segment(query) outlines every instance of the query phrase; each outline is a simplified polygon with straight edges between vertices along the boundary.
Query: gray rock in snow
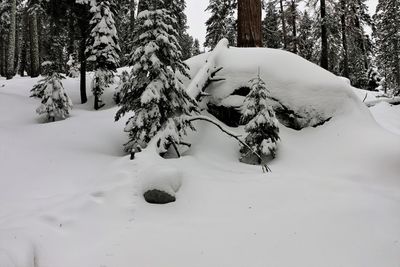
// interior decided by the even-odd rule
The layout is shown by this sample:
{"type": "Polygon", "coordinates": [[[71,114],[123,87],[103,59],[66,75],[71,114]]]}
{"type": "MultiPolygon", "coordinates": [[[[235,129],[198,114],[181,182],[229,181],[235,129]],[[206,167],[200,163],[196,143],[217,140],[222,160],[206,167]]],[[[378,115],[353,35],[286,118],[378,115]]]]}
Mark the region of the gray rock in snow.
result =
{"type": "Polygon", "coordinates": [[[175,202],[176,200],[175,196],[172,195],[164,191],[156,189],[152,189],[145,192],[143,196],[148,203],[155,204],[166,204],[171,202],[175,202]]]}

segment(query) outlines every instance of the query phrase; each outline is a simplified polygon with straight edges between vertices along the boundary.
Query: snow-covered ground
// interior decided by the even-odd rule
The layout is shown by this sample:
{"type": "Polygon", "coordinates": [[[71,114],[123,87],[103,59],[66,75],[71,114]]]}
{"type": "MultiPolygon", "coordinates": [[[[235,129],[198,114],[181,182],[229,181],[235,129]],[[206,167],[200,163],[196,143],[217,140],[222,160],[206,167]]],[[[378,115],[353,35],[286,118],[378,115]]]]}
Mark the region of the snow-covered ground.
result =
{"type": "MultiPolygon", "coordinates": [[[[295,96],[300,92],[313,92],[323,97],[320,87],[338,91],[324,97],[343,95],[345,104],[334,98],[335,118],[321,126],[297,131],[281,126],[281,141],[276,159],[270,163],[272,173],[263,174],[260,167],[238,163],[239,147],[236,141],[223,134],[214,126],[201,122],[197,124],[197,131],[188,137],[193,146],[181,159],[163,160],[149,149],[139,154],[133,162],[121,150],[127,136],[123,132],[124,121],[114,123],[114,116],[117,109],[111,104],[112,90],[106,91],[105,100],[109,105],[99,111],[93,111],[91,101],[84,105],[79,104],[79,82],[75,79],[67,79],[64,84],[75,105],[70,118],[53,123],[42,123],[34,112],[39,100],[29,98],[29,91],[38,79],[16,78],[10,81],[0,80],[0,267],[156,267],[167,266],[182,267],[289,266],[320,267],[399,267],[400,261],[400,107],[382,103],[367,109],[343,83],[311,64],[284,56],[282,61],[294,63],[285,70],[287,75],[302,66],[303,70],[280,83],[285,67],[283,63],[264,70],[264,75],[275,74],[272,79],[273,87],[283,84],[292,89],[288,96],[295,96]],[[164,178],[178,190],[176,202],[160,206],[146,203],[142,195],[149,182],[164,178]],[[316,81],[308,81],[313,76],[320,78],[316,81]],[[311,90],[307,91],[307,82],[312,84],[311,90]]],[[[283,99],[295,106],[297,98],[281,95],[283,99]]],[[[314,109],[323,109],[329,102],[315,103],[314,109]]],[[[299,100],[307,102],[307,96],[303,95],[299,100]]]]}

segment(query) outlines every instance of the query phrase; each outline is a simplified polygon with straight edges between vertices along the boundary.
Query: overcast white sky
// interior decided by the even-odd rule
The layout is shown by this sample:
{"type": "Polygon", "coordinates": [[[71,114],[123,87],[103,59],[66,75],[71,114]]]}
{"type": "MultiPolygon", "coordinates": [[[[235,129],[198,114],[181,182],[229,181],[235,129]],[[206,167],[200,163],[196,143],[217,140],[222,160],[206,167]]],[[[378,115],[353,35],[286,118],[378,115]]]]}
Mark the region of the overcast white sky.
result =
{"type": "MultiPolygon", "coordinates": [[[[201,46],[204,42],[206,33],[205,23],[209,16],[205,11],[207,7],[209,0],[187,0],[187,6],[186,13],[188,18],[189,34],[195,38],[199,39],[201,46]]],[[[369,0],[369,7],[371,15],[375,12],[375,8],[377,4],[378,0],[369,0]]]]}

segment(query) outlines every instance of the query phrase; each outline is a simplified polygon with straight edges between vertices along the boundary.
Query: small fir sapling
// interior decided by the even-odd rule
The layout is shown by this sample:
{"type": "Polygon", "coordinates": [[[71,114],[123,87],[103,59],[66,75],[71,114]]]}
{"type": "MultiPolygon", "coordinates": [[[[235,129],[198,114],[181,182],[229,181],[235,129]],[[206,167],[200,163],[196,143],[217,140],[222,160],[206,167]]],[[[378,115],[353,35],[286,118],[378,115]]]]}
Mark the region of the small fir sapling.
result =
{"type": "MultiPolygon", "coordinates": [[[[246,136],[244,140],[246,144],[248,144],[253,151],[258,152],[256,153],[262,157],[257,159],[257,164],[263,164],[263,160],[269,156],[275,157],[277,146],[277,142],[279,139],[279,131],[278,122],[272,107],[268,104],[268,100],[270,93],[266,87],[265,83],[258,74],[258,77],[250,81],[251,86],[251,90],[244,102],[244,111],[241,119],[245,126],[246,136]]],[[[252,153],[248,146],[241,145],[241,161],[245,161],[252,153]]]]}
{"type": "Polygon", "coordinates": [[[382,81],[382,78],[379,73],[377,69],[378,68],[371,67],[368,71],[368,75],[367,73],[368,79],[368,90],[373,91],[377,91],[380,89],[382,81]]]}
{"type": "Polygon", "coordinates": [[[177,21],[173,14],[167,9],[163,0],[149,1],[149,8],[138,14],[133,43],[134,50],[131,55],[130,65],[133,66],[128,82],[122,87],[120,108],[116,115],[116,121],[129,112],[134,112],[134,116],[127,121],[125,131],[129,133],[129,141],[125,145],[125,150],[131,153],[131,158],[143,148],[147,147],[148,143],[157,135],[157,149],[160,154],[165,153],[170,146],[175,148],[181,143],[187,127],[192,127],[189,118],[191,113],[197,111],[197,103],[188,96],[182,85],[182,81],[175,75],[176,71],[188,77],[187,67],[182,60],[182,52],[178,42],[177,21]]]}
{"type": "Polygon", "coordinates": [[[92,89],[94,97],[94,108],[97,110],[104,106],[101,100],[101,96],[103,93],[105,88],[108,88],[114,79],[114,74],[118,66],[120,49],[118,42],[118,37],[112,10],[113,4],[112,0],[96,0],[92,5],[90,12],[93,13],[93,17],[90,23],[93,27],[93,28],[90,34],[89,45],[86,52],[89,56],[88,61],[93,63],[94,70],[94,77],[92,81],[92,89]]]}
{"type": "Polygon", "coordinates": [[[72,106],[72,102],[66,93],[61,81],[61,80],[66,78],[61,74],[52,69],[53,64],[50,62],[44,62],[42,65],[42,69],[44,69],[46,74],[45,78],[39,81],[39,82],[32,90],[32,97],[41,97],[41,105],[37,108],[36,112],[40,115],[47,114],[48,121],[54,121],[57,119],[65,119],[69,114],[71,110],[72,106]]]}

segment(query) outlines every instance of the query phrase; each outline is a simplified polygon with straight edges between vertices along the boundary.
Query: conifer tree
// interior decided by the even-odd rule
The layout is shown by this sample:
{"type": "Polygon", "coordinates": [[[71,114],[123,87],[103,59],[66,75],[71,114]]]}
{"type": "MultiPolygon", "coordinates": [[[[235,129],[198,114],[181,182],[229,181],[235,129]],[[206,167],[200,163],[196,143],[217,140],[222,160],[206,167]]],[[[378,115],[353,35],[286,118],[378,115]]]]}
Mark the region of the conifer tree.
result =
{"type": "Polygon", "coordinates": [[[236,22],[233,17],[236,6],[236,3],[232,0],[210,0],[209,4],[206,10],[211,13],[211,17],[207,20],[206,25],[207,29],[206,40],[203,46],[213,49],[221,39],[226,38],[229,40],[230,45],[236,45],[236,22]]]}
{"type": "Polygon", "coordinates": [[[374,18],[375,18],[374,36],[375,36],[377,47],[377,61],[381,70],[382,70],[385,78],[385,84],[390,90],[394,90],[398,95],[400,92],[400,4],[398,0],[379,0],[374,18]]]}
{"type": "Polygon", "coordinates": [[[313,22],[309,15],[307,11],[305,11],[300,20],[299,25],[299,35],[298,39],[299,51],[299,55],[304,58],[310,61],[313,59],[314,48],[315,38],[313,32],[313,22]]]}
{"type": "Polygon", "coordinates": [[[195,39],[193,44],[192,51],[192,56],[195,56],[201,54],[199,40],[197,39],[195,39]]]}
{"type": "Polygon", "coordinates": [[[57,119],[65,119],[69,114],[72,107],[72,102],[65,91],[62,84],[61,80],[65,78],[63,75],[57,72],[57,66],[51,62],[43,62],[42,67],[46,76],[44,79],[40,80],[38,84],[32,89],[32,97],[37,97],[41,98],[41,104],[36,111],[39,115],[46,114],[48,121],[53,121],[53,122],[57,119]]]}
{"type": "Polygon", "coordinates": [[[264,46],[271,48],[281,48],[282,46],[282,34],[280,29],[279,28],[280,22],[279,24],[280,17],[276,9],[276,7],[274,1],[270,1],[266,4],[265,13],[266,13],[265,17],[263,21],[263,42],[264,46]]]}
{"type": "Polygon", "coordinates": [[[147,2],[149,10],[142,11],[137,18],[133,44],[134,50],[131,55],[132,70],[128,81],[123,87],[120,108],[116,115],[117,121],[128,112],[134,111],[134,116],[128,120],[125,129],[129,134],[129,142],[124,146],[127,152],[135,153],[146,147],[150,141],[154,137],[161,131],[157,144],[159,153],[165,153],[169,146],[178,146],[187,128],[191,127],[190,122],[185,118],[197,109],[196,103],[188,96],[176,74],[180,73],[188,77],[187,67],[182,61],[182,52],[178,42],[177,21],[173,14],[166,8],[163,0],[154,0],[147,2]]]}
{"type": "Polygon", "coordinates": [[[95,72],[92,84],[92,89],[94,96],[94,107],[96,110],[100,108],[104,105],[101,100],[101,96],[105,88],[107,88],[113,82],[114,74],[118,65],[120,49],[118,42],[118,38],[112,11],[111,12],[112,4],[111,0],[97,0],[96,4],[92,6],[91,10],[90,10],[93,15],[91,22],[93,28],[90,35],[90,44],[86,52],[89,56],[88,61],[93,63],[95,72]]]}
{"type": "MultiPolygon", "coordinates": [[[[250,146],[252,150],[256,152],[263,158],[270,156],[275,157],[277,146],[277,142],[279,139],[279,131],[278,122],[272,107],[268,104],[268,100],[270,93],[266,86],[265,82],[258,76],[257,78],[253,79],[249,82],[251,85],[251,90],[244,103],[244,112],[241,120],[245,123],[245,130],[247,134],[244,141],[250,146]]],[[[242,156],[241,160],[245,160],[252,153],[247,146],[242,146],[240,150],[242,156]]],[[[263,162],[258,162],[259,164],[263,164],[263,162]]]]}

